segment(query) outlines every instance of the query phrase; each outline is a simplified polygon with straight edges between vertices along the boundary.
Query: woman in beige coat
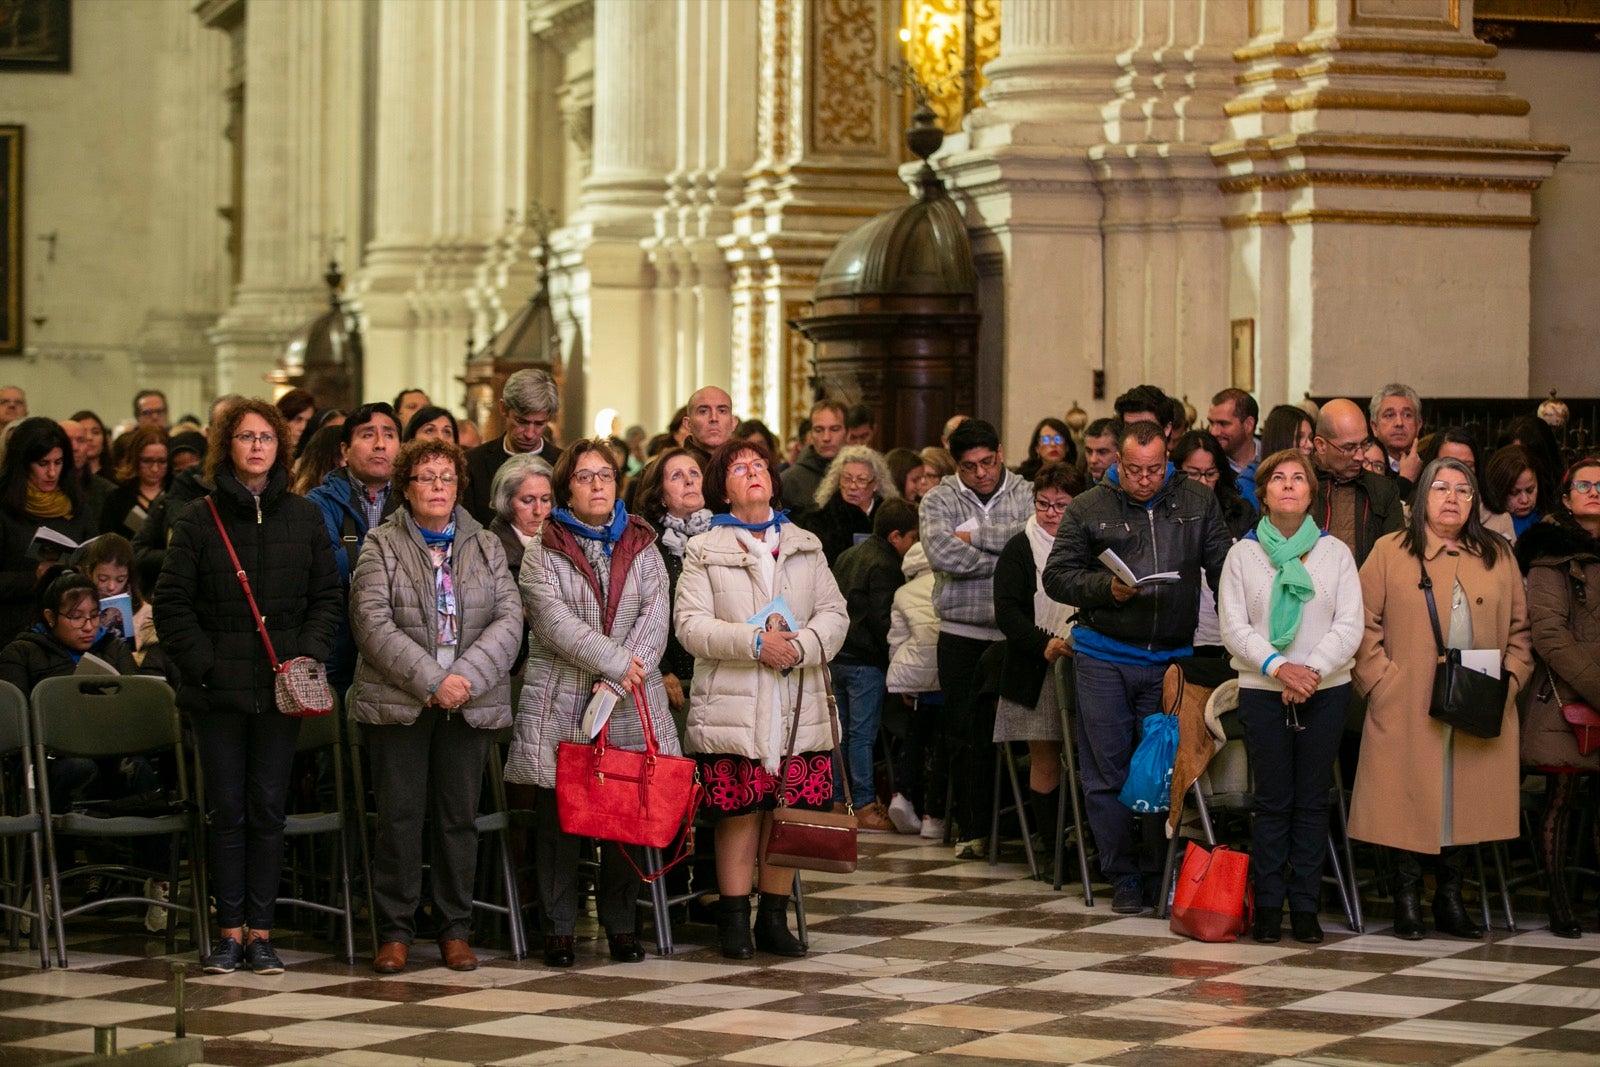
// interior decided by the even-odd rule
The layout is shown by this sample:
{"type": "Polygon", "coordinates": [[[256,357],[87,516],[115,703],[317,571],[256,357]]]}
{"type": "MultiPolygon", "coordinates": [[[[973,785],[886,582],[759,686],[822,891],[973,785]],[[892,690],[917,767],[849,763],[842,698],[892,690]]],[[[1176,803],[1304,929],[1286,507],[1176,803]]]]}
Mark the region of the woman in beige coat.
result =
{"type": "Polygon", "coordinates": [[[1475,477],[1460,460],[1441,458],[1427,465],[1420,477],[1408,528],[1380,539],[1360,571],[1366,621],[1354,679],[1369,701],[1351,807],[1350,836],[1396,849],[1395,936],[1414,941],[1425,935],[1420,909],[1423,854],[1435,856],[1434,924],[1440,933],[1480,939],[1486,931],[1467,914],[1461,899],[1463,845],[1517,837],[1519,769],[1516,694],[1528,683],[1532,669],[1529,617],[1520,573],[1504,540],[1484,530],[1477,514],[1475,477]],[[1499,737],[1486,740],[1454,730],[1428,715],[1438,652],[1421,583],[1425,571],[1431,582],[1447,647],[1497,650],[1510,683],[1499,737]]]}
{"type": "Polygon", "coordinates": [[[406,966],[421,889],[424,823],[430,829],[431,881],[440,950],[446,967],[473,970],[477,962],[467,942],[478,841],[475,817],[493,731],[511,724],[509,669],[519,650],[523,612],[498,538],[481,527],[457,501],[466,476],[464,455],[452,441],[423,437],[403,447],[394,468],[394,485],[404,493],[404,505],[369,535],[352,580],[350,620],[358,651],[352,715],[362,726],[372,766],[378,816],[372,888],[380,946],[372,967],[380,973],[397,973],[406,966]]]}
{"type": "Polygon", "coordinates": [[[710,530],[689,540],[676,594],[675,619],[677,639],[695,659],[695,683],[688,714],[688,748],[698,756],[712,814],[718,817],[715,836],[720,901],[719,930],[722,955],[734,959],[750,959],[755,947],[784,956],[803,956],[806,948],[788,931],[786,915],[792,870],[763,863],[759,874],[760,901],[752,946],[749,896],[761,849],[764,811],[774,808],[779,787],[791,807],[824,810],[831,806],[833,730],[825,691],[828,663],[841,646],[849,623],[845,602],[827,565],[820,540],[774,509],[779,493],[773,456],[760,441],[731,439],[707,460],[704,497],[718,513],[710,530]],[[772,622],[770,607],[781,596],[793,619],[793,631],[772,622]],[[796,713],[799,717],[793,759],[780,768],[796,713]]]}

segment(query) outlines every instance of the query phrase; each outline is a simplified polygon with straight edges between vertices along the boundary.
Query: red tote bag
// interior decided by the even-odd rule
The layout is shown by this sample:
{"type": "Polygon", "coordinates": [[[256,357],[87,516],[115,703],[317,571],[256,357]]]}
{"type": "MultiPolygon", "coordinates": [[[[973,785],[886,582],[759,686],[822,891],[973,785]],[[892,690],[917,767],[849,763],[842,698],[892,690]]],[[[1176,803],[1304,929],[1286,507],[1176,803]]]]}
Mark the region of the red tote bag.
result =
{"type": "Polygon", "coordinates": [[[1221,845],[1208,852],[1203,846],[1189,842],[1177,881],[1169,926],[1172,932],[1205,942],[1233,942],[1246,930],[1251,918],[1253,898],[1249,882],[1249,856],[1221,845]]]}

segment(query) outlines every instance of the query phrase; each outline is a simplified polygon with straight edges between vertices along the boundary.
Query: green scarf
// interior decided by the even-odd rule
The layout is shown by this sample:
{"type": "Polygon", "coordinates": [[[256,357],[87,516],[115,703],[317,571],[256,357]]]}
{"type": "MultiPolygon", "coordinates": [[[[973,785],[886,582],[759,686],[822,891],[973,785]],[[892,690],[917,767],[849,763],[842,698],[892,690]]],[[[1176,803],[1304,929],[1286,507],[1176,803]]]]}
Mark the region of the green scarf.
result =
{"type": "Polygon", "coordinates": [[[1263,517],[1256,528],[1257,538],[1277,571],[1273,581],[1270,602],[1270,627],[1269,640],[1273,647],[1281,651],[1292,643],[1298,631],[1304,603],[1314,596],[1314,584],[1300,557],[1310,552],[1320,536],[1319,527],[1308,515],[1293,537],[1287,539],[1267,517],[1263,517]]]}

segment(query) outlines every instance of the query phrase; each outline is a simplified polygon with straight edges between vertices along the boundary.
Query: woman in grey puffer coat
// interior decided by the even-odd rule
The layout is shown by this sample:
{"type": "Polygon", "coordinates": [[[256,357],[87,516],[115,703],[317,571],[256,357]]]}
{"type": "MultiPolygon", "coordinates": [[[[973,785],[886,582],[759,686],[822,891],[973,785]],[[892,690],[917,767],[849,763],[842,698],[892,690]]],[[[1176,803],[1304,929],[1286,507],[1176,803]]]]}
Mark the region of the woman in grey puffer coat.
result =
{"type": "MultiPolygon", "coordinates": [[[[557,748],[561,741],[589,741],[579,723],[593,694],[603,685],[619,696],[607,724],[609,746],[639,752],[646,748],[639,712],[647,714],[663,754],[681,752],[659,668],[665,646],[671,609],[667,573],[649,523],[629,515],[616,497],[621,468],[604,439],[584,439],[561,454],[551,478],[556,507],[526,551],[518,580],[530,629],[529,652],[505,779],[537,786],[535,839],[537,884],[546,921],[544,963],[563,968],[574,963],[573,938],[580,899],[578,883],[579,837],[561,830],[555,790],[557,748]],[[636,708],[634,688],[644,691],[647,708],[636,708]]],[[[640,962],[645,956],[636,934],[640,875],[619,849],[626,847],[639,864],[639,849],[602,841],[595,893],[599,918],[608,935],[610,957],[620,962],[640,962]]]]}
{"type": "Polygon", "coordinates": [[[492,732],[511,724],[509,671],[522,639],[522,611],[500,542],[456,503],[466,477],[464,453],[447,439],[422,438],[404,446],[395,464],[393,484],[404,491],[404,506],[368,535],[351,586],[351,627],[360,655],[355,676],[354,718],[363,725],[377,797],[378,830],[373,862],[373,892],[380,946],[372,967],[381,974],[403,970],[414,934],[414,916],[420,895],[424,818],[430,826],[431,880],[441,956],[451,970],[472,970],[478,963],[466,941],[477,855],[476,814],[492,732]]]}

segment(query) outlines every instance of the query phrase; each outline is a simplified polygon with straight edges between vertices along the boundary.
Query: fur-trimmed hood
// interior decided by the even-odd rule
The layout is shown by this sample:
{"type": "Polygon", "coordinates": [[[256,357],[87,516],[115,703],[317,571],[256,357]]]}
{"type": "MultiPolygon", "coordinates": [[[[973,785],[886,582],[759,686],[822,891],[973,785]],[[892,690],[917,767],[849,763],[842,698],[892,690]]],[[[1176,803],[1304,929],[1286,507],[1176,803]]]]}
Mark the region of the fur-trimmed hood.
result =
{"type": "Polygon", "coordinates": [[[1515,554],[1525,576],[1532,566],[1560,566],[1575,561],[1585,562],[1600,561],[1600,543],[1574,521],[1564,516],[1550,515],[1532,527],[1515,544],[1515,554]]]}

